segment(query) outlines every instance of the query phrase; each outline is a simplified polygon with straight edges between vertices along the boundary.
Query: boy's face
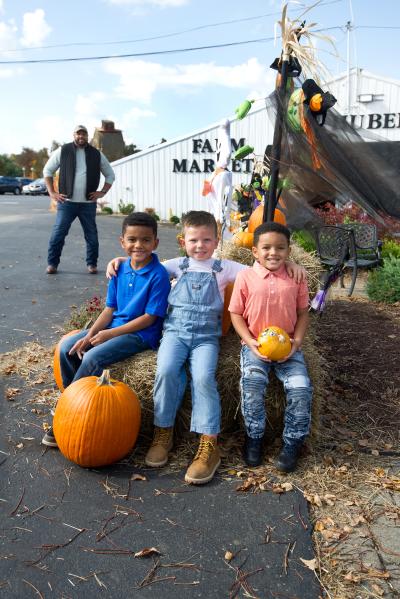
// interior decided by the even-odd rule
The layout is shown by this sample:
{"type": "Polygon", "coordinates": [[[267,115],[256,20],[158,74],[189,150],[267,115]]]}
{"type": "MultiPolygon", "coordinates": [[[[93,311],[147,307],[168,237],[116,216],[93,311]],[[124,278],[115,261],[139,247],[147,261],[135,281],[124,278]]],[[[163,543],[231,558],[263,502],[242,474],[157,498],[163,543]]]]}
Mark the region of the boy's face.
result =
{"type": "Polygon", "coordinates": [[[261,235],[260,236],[256,247],[252,248],[253,255],[259,263],[270,271],[277,271],[286,261],[290,253],[290,248],[286,236],[281,233],[273,232],[268,232],[261,235]]]}
{"type": "Polygon", "coordinates": [[[209,259],[218,245],[218,240],[214,228],[211,226],[204,225],[200,226],[186,226],[184,229],[184,236],[182,244],[188,256],[200,261],[209,259]]]}
{"type": "Polygon", "coordinates": [[[121,245],[122,247],[130,258],[132,268],[137,269],[145,267],[152,259],[151,253],[158,247],[159,240],[155,237],[153,230],[149,227],[136,225],[131,225],[126,228],[124,234],[120,237],[121,245]]]}

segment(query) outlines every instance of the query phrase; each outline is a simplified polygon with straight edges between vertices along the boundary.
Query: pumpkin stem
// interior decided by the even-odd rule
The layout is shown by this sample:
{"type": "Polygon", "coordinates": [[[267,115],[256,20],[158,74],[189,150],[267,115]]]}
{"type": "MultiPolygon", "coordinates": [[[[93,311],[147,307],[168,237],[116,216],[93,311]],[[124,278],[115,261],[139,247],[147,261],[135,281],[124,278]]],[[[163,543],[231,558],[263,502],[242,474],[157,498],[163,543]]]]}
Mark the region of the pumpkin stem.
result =
{"type": "Polygon", "coordinates": [[[101,386],[104,385],[111,385],[110,376],[110,370],[108,369],[104,370],[103,370],[102,374],[98,377],[97,381],[97,385],[101,386]]]}

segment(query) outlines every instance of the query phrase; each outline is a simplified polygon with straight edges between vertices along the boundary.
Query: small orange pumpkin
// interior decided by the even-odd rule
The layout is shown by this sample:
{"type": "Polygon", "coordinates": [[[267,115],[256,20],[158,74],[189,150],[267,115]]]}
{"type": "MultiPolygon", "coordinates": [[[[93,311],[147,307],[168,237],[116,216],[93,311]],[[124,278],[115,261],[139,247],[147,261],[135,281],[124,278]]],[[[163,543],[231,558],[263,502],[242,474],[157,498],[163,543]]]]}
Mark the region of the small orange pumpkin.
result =
{"type": "MultiPolygon", "coordinates": [[[[253,233],[258,226],[262,224],[263,220],[264,205],[260,204],[252,213],[248,222],[248,232],[253,233]]],[[[274,222],[276,222],[286,226],[286,218],[283,212],[279,209],[275,209],[274,216],[274,222]]]]}
{"type": "Polygon", "coordinates": [[[228,283],[225,289],[224,302],[222,322],[222,336],[226,336],[230,328],[231,324],[231,318],[230,313],[228,309],[230,301],[232,294],[234,283],[228,283]]]}
{"type": "Polygon", "coordinates": [[[57,385],[60,391],[64,391],[64,389],[61,372],[60,363],[60,346],[64,339],[77,333],[81,331],[77,329],[78,330],[73,330],[64,335],[58,343],[55,349],[53,360],[53,368],[54,378],[57,385]]]}
{"type": "Polygon", "coordinates": [[[83,467],[95,467],[104,466],[115,462],[127,455],[135,444],[140,427],[141,417],[141,407],[137,395],[124,383],[111,379],[109,370],[104,370],[100,377],[90,376],[77,380],[67,387],[61,395],[56,407],[53,424],[54,433],[59,449],[66,458],[83,467]]]}
{"type": "Polygon", "coordinates": [[[274,326],[270,326],[263,330],[258,337],[259,346],[258,350],[261,354],[274,361],[281,360],[287,357],[291,350],[291,342],[289,336],[282,328],[274,326]]]}
{"type": "Polygon", "coordinates": [[[239,230],[234,234],[233,239],[234,244],[239,247],[244,247],[250,249],[252,248],[253,244],[253,233],[248,233],[250,232],[246,231],[239,230]]]}

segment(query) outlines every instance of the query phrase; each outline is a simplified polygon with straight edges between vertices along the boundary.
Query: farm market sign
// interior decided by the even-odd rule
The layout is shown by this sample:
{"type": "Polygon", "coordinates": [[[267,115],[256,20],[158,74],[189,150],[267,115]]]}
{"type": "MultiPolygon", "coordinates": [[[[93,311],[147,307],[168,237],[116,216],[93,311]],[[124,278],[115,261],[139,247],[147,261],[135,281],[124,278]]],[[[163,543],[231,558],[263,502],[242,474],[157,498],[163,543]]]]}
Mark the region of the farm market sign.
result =
{"type": "MultiPolygon", "coordinates": [[[[208,139],[192,138],[192,151],[193,157],[180,159],[172,158],[173,163],[172,170],[173,173],[212,173],[215,169],[215,159],[207,157],[207,153],[215,155],[217,151],[217,139],[214,140],[214,147],[208,139]]],[[[241,161],[235,160],[231,160],[230,170],[235,173],[252,173],[253,159],[247,158],[241,161]]],[[[245,138],[241,138],[237,141],[231,137],[232,154],[240,147],[244,146],[246,141],[245,138]]]]}

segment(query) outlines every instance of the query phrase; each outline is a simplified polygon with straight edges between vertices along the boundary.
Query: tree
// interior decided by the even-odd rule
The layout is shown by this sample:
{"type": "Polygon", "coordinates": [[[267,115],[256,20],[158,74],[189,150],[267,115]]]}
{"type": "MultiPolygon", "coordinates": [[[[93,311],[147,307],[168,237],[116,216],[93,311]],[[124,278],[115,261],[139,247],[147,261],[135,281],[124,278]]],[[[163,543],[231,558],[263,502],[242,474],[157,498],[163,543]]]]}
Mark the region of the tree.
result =
{"type": "Polygon", "coordinates": [[[136,145],[132,143],[133,144],[124,144],[124,157],[137,153],[141,151],[136,145]]]}
{"type": "Polygon", "coordinates": [[[6,154],[0,154],[0,175],[5,176],[21,176],[23,172],[22,170],[13,158],[6,154]]]}
{"type": "Polygon", "coordinates": [[[49,157],[48,153],[47,148],[42,148],[41,150],[37,151],[27,147],[23,147],[21,153],[16,155],[11,156],[20,168],[25,174],[27,176],[42,177],[43,168],[49,157]]]}

